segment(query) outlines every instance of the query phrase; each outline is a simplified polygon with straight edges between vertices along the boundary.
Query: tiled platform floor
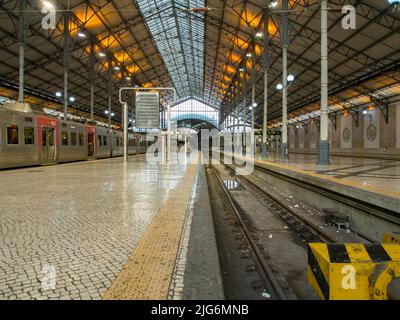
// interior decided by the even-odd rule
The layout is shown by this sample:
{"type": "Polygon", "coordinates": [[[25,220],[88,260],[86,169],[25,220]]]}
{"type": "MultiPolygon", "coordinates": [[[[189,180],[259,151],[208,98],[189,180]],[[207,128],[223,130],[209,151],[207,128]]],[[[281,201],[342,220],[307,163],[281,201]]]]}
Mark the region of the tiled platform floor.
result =
{"type": "Polygon", "coordinates": [[[131,157],[126,165],[122,159],[111,159],[5,171],[0,171],[0,299],[100,299],[115,279],[133,250],[167,197],[178,184],[186,171],[186,166],[178,165],[164,166],[148,164],[144,157],[131,157]],[[56,280],[54,290],[52,287],[54,278],[56,280]]]}
{"type": "Polygon", "coordinates": [[[331,165],[327,166],[319,166],[316,164],[317,160],[317,156],[313,155],[290,154],[289,161],[281,161],[276,153],[272,153],[266,158],[258,155],[254,158],[259,161],[266,161],[278,165],[282,167],[328,180],[372,192],[400,199],[400,161],[390,160],[383,160],[359,158],[341,157],[331,157],[331,165]]]}

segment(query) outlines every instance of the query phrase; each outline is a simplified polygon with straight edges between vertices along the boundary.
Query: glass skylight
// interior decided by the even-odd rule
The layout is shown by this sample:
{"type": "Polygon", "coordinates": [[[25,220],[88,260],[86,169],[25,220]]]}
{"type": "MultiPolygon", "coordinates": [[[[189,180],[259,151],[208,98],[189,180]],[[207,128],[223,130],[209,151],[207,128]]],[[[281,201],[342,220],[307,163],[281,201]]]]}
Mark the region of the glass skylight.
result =
{"type": "Polygon", "coordinates": [[[192,97],[203,97],[203,80],[204,72],[203,68],[204,60],[204,16],[200,13],[192,13],[189,9],[197,7],[205,7],[205,0],[137,0],[139,8],[151,33],[153,38],[170,74],[173,82],[178,92],[178,98],[181,99],[192,97]]]}

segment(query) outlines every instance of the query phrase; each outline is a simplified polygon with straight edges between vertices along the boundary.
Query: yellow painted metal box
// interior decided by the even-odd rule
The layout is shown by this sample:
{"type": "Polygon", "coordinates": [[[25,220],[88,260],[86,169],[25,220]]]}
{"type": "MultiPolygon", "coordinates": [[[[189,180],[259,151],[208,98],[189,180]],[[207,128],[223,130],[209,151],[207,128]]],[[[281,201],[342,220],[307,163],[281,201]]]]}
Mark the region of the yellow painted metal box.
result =
{"type": "Polygon", "coordinates": [[[314,243],[308,245],[308,263],[307,272],[308,280],[314,289],[322,299],[331,300],[367,300],[376,299],[381,300],[388,299],[387,289],[390,283],[395,279],[400,277],[400,245],[396,244],[332,244],[314,243]]]}

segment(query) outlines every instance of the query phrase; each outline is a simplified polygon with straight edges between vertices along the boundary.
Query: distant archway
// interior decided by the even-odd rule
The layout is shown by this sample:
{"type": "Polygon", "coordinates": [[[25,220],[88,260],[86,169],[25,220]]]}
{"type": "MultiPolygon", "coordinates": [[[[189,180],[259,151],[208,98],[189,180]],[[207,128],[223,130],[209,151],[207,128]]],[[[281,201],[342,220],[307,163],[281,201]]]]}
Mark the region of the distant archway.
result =
{"type": "Polygon", "coordinates": [[[185,119],[182,119],[178,121],[177,122],[177,127],[180,128],[190,128],[198,132],[199,132],[203,129],[209,129],[207,130],[217,129],[213,123],[199,119],[193,118],[189,118],[185,119]]]}
{"type": "Polygon", "coordinates": [[[172,123],[179,127],[187,127],[199,131],[202,129],[219,129],[219,123],[220,115],[220,111],[207,105],[202,102],[195,99],[189,99],[171,107],[171,119],[172,123]]]}

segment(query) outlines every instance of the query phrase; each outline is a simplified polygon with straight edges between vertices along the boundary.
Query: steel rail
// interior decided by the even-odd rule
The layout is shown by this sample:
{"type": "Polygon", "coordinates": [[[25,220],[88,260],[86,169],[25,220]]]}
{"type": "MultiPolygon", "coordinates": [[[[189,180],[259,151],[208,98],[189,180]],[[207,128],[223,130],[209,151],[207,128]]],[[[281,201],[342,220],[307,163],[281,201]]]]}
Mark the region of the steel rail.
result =
{"type": "Polygon", "coordinates": [[[275,291],[275,296],[282,300],[291,300],[295,299],[295,295],[289,291],[290,292],[285,292],[285,289],[282,287],[272,271],[270,266],[263,257],[263,254],[260,250],[257,244],[251,235],[250,231],[243,220],[240,214],[238,209],[225,185],[216,171],[215,167],[211,165],[212,171],[220,185],[227,200],[234,213],[246,239],[250,245],[254,253],[258,263],[261,268],[260,272],[261,271],[264,277],[272,287],[273,291],[275,291]]]}

